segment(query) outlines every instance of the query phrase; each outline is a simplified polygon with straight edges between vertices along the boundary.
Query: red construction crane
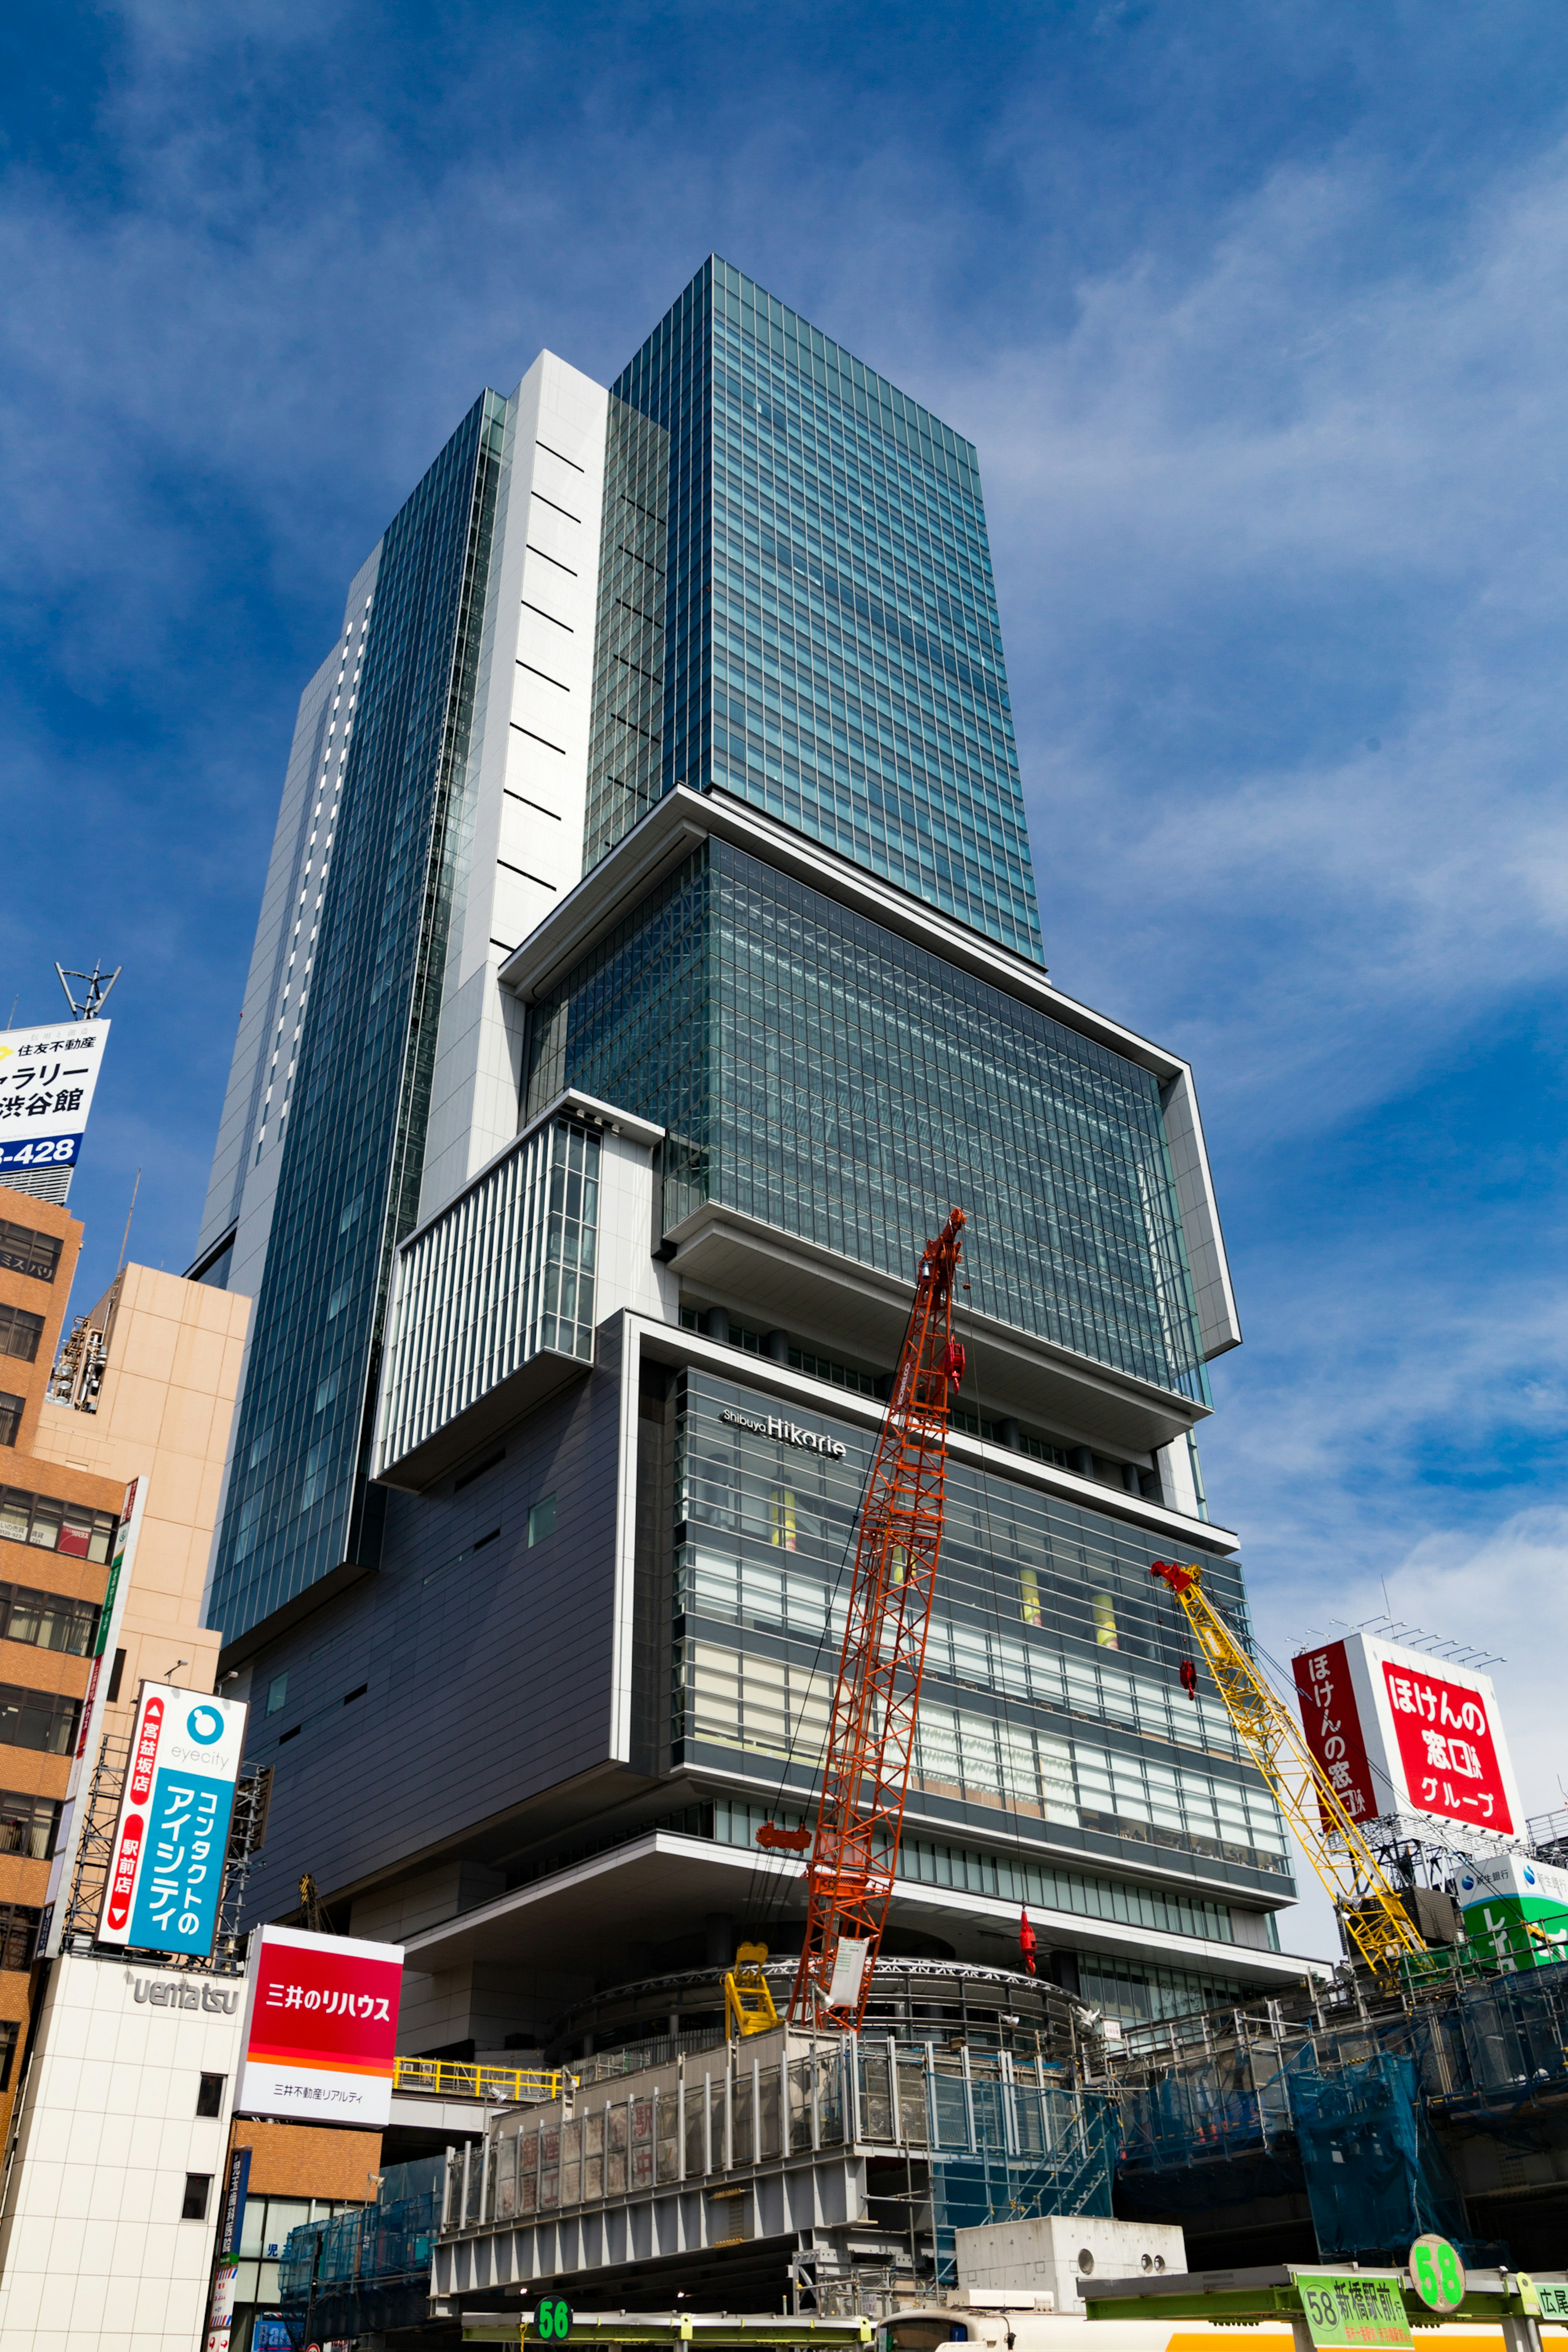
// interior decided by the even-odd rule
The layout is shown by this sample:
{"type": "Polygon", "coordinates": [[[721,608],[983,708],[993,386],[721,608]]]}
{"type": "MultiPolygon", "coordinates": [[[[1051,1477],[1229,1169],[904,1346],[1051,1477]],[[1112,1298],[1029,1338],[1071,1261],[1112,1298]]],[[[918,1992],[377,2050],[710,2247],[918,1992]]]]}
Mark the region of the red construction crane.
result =
{"type": "MultiPolygon", "coordinates": [[[[797,2023],[858,2029],[890,1901],[910,1769],[933,1588],[942,1534],[951,1387],[962,1381],[965,1350],[952,1336],[953,1293],[966,1215],[957,1207],[922,1255],[914,1301],[861,1511],[856,1562],[807,1877],[808,1923],[787,2015],[797,2023]]],[[[766,1848],[803,1851],[811,1834],[763,1825],[756,1841],[766,1848]]]]}

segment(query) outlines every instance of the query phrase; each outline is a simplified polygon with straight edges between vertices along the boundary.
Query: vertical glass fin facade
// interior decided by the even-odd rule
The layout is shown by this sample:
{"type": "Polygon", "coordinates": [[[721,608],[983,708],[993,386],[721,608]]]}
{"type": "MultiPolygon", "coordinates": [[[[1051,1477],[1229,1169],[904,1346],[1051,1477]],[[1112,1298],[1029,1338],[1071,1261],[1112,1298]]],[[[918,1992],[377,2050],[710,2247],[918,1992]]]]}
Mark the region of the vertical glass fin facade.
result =
{"type": "Polygon", "coordinates": [[[613,395],[609,398],[584,840],[584,869],[595,865],[639,819],[661,793],[664,728],[668,512],[669,482],[669,436],[661,426],[613,395]]]}
{"type": "Polygon", "coordinates": [[[389,1328],[388,1368],[377,1447],[376,1473],[386,1470],[545,1349],[592,1360],[601,1142],[598,1135],[564,1118],[533,1130],[400,1251],[389,1328]]]}
{"type": "MultiPolygon", "coordinates": [[[[668,436],[668,561],[661,788],[722,786],[1006,946],[1039,961],[1040,930],[974,447],[724,261],[710,259],[614,385],[615,396],[656,421],[668,436]]],[[[587,864],[600,857],[635,818],[632,798],[589,832],[587,864]]]]}
{"type": "Polygon", "coordinates": [[[727,844],[710,839],[536,1006],[530,1034],[529,1116],[572,1086],[665,1125],[665,1229],[710,1199],[904,1279],[955,1199],[973,1207],[965,1262],[976,1310],[1167,1391],[1207,1402],[1195,1310],[1155,1076],[1092,1040],[727,844]]]}
{"type": "Polygon", "coordinates": [[[287,1129],[271,1147],[281,1154],[266,1270],[257,1307],[223,1523],[216,1553],[208,1618],[231,1639],[337,1566],[357,1539],[368,1428],[392,1251],[416,1219],[455,865],[447,834],[454,784],[466,758],[506,404],[484,393],[389,527],[383,544],[340,799],[323,852],[332,859],[317,938],[299,950],[314,962],[287,1129]]]}

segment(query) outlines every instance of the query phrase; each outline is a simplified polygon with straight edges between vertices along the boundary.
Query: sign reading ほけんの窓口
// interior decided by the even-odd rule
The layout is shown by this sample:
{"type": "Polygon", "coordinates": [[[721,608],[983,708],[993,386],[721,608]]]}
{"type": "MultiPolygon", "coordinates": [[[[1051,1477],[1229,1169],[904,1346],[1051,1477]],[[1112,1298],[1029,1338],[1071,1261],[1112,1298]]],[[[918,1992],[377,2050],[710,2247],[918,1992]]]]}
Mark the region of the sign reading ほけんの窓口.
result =
{"type": "Polygon", "coordinates": [[[403,1959],[402,1947],[267,1925],[253,1931],[248,1948],[244,2053],[237,2111],[247,2115],[306,2116],[323,2122],[384,2127],[389,2122],[403,1959]]]}
{"type": "Polygon", "coordinates": [[[1492,1683],[1485,1674],[1359,1633],[1297,1655],[1291,1662],[1307,1742],[1352,1821],[1391,1815],[1427,1813],[1508,1837],[1521,1819],[1518,1790],[1496,1711],[1492,1683]]]}

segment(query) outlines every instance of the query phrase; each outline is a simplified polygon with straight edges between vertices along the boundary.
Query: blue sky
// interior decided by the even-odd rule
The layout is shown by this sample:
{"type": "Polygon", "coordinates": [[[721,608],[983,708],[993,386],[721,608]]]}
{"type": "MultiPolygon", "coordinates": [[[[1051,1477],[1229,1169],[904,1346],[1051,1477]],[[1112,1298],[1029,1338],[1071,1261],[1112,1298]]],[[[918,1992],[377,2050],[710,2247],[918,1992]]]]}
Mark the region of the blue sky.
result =
{"type": "Polygon", "coordinates": [[[1258,1622],[1270,1646],[1382,1607],[1493,1647],[1531,1811],[1557,1805],[1564,1606],[1563,950],[1568,887],[1561,683],[1566,529],[1561,415],[1568,295],[1568,23],[1550,0],[1330,0],[990,7],[334,5],[332,0],[47,7],[18,0],[0,33],[3,745],[9,871],[0,1012],[54,1016],[53,961],[124,962],[111,1055],[72,1205],[89,1223],[79,1307],[112,1272],[135,1169],[143,1169],[132,1254],[179,1268],[193,1242],[297,695],[335,630],[348,575],[484,381],[508,391],[543,343],[605,381],[715,247],[978,442],[1050,961],[1058,983],[1189,1054],[1196,1067],[1248,1345],[1220,1366],[1204,1459],[1215,1513],[1244,1532],[1258,1622]]]}

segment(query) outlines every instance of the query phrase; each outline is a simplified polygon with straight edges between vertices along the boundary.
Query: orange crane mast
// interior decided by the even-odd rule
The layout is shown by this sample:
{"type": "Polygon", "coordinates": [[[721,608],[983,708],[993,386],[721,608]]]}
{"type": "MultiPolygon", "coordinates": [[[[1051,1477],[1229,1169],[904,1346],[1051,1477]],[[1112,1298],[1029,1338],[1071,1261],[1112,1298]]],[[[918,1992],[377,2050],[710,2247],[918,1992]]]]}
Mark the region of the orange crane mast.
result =
{"type": "MultiPolygon", "coordinates": [[[[966,1215],[955,1207],[940,1234],[927,1245],[859,1520],[856,1561],[807,1876],[808,1922],[787,2014],[795,2023],[857,2030],[862,2017],[890,1902],[910,1772],[933,1588],[942,1537],[951,1388],[963,1379],[965,1350],[952,1337],[953,1297],[966,1215]]],[[[756,1839],[764,1848],[803,1851],[810,1833],[763,1825],[756,1839]]]]}

